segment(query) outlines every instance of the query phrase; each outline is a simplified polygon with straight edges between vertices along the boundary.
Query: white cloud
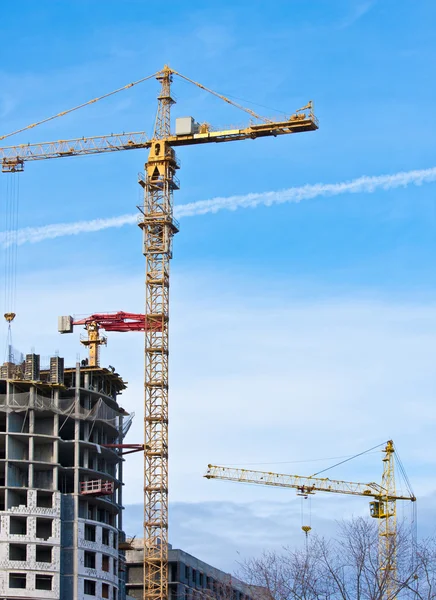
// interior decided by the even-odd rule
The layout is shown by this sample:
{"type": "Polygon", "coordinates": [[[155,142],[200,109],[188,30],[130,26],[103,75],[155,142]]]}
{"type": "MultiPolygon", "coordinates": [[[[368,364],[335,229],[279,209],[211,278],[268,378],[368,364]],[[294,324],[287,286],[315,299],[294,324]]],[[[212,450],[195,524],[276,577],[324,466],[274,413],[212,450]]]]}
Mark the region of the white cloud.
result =
{"type": "MultiPolygon", "coordinates": [[[[354,454],[391,438],[396,442],[418,496],[434,490],[429,471],[434,469],[436,445],[433,434],[436,418],[434,395],[436,380],[433,357],[436,338],[436,305],[429,302],[404,302],[360,295],[334,299],[322,294],[292,301],[289,291],[299,282],[283,282],[279,294],[270,292],[266,280],[229,284],[228,275],[216,271],[207,278],[192,273],[172,278],[170,455],[171,499],[175,502],[285,499],[287,491],[237,486],[202,479],[207,463],[269,463],[258,468],[310,475],[333,461],[284,465],[279,463],[354,454]]],[[[103,274],[94,278],[68,272],[69,281],[76,283],[65,288],[65,273],[41,273],[26,281],[19,294],[27,303],[13,324],[14,345],[27,352],[32,346],[45,357],[57,349],[72,362],[79,350],[78,335],[62,337],[56,333],[56,314],[84,314],[107,310],[142,310],[143,280],[103,274]]],[[[102,352],[102,362],[114,364],[130,384],[121,404],[138,415],[127,441],[142,442],[142,390],[143,341],[141,334],[109,334],[109,347],[102,352]]],[[[379,480],[381,473],[381,456],[372,454],[331,473],[331,477],[361,481],[379,480]]],[[[142,501],[142,457],[134,454],[127,460],[125,469],[129,503],[142,501]]]]}
{"type": "MultiPolygon", "coordinates": [[[[305,200],[321,197],[329,197],[346,194],[359,194],[366,193],[371,194],[378,190],[388,191],[394,189],[411,185],[420,186],[427,183],[433,183],[436,179],[436,167],[425,169],[405,171],[392,174],[377,176],[362,176],[353,180],[329,184],[309,184],[276,191],[252,193],[227,197],[218,197],[208,200],[194,202],[176,206],[174,212],[177,218],[197,216],[207,214],[214,214],[222,210],[234,211],[240,208],[255,208],[259,206],[269,206],[287,203],[298,203],[305,200]]],[[[13,237],[7,232],[0,232],[0,245],[6,247],[15,243],[19,245],[39,242],[45,240],[120,227],[137,223],[139,213],[68,223],[60,223],[37,227],[29,227],[21,229],[13,237]]]]}
{"type": "MultiPolygon", "coordinates": [[[[337,534],[337,524],[343,520],[358,516],[368,517],[369,513],[368,498],[332,497],[327,494],[314,495],[310,501],[299,498],[291,491],[286,492],[287,496],[281,501],[277,501],[276,490],[272,490],[268,500],[260,501],[253,498],[243,503],[234,502],[230,499],[218,502],[171,503],[169,509],[170,519],[169,523],[170,541],[175,548],[180,548],[219,568],[231,572],[237,572],[239,564],[249,557],[260,555],[263,551],[274,550],[280,553],[284,547],[302,547],[305,543],[305,536],[301,529],[302,523],[313,526],[310,535],[324,536],[330,538],[337,534]]],[[[124,526],[128,535],[142,536],[143,506],[130,504],[124,515],[124,526]]],[[[435,497],[430,495],[422,501],[425,509],[419,513],[422,535],[427,536],[435,533],[434,518],[435,497]]],[[[398,506],[399,522],[410,523],[411,512],[409,504],[404,511],[398,506]]]]}

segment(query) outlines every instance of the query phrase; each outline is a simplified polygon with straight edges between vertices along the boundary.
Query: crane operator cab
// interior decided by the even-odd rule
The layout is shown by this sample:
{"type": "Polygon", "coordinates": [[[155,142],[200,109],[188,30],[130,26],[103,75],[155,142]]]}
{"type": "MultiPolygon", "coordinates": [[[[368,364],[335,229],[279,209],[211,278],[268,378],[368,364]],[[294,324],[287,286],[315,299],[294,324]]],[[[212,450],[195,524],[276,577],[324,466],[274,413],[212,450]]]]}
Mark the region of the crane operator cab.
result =
{"type": "Polygon", "coordinates": [[[380,519],[381,518],[386,518],[387,514],[386,515],[385,504],[383,501],[372,501],[374,502],[370,502],[370,515],[371,517],[380,519]]]}

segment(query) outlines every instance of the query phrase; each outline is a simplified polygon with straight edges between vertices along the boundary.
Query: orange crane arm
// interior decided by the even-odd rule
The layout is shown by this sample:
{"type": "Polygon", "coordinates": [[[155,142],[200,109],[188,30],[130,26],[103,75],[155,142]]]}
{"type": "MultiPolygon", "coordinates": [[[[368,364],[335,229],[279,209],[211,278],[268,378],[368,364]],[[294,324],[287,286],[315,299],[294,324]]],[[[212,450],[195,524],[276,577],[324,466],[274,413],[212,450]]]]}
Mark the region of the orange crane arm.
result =
{"type": "MultiPolygon", "coordinates": [[[[95,154],[125,150],[148,148],[152,147],[152,141],[147,136],[145,132],[131,132],[111,135],[77,138],[73,139],[12,146],[0,148],[0,157],[3,172],[21,171],[25,162],[55,158],[95,154]]],[[[213,131],[207,126],[201,126],[199,132],[186,135],[170,135],[164,139],[171,146],[178,146],[235,141],[317,130],[318,124],[315,116],[311,113],[307,116],[303,113],[296,113],[288,119],[280,121],[257,124],[252,124],[245,128],[213,131]]]]}
{"type": "Polygon", "coordinates": [[[389,500],[417,500],[414,496],[405,496],[391,495],[381,485],[374,483],[361,483],[333,480],[326,478],[304,477],[300,476],[250,470],[231,468],[212,465],[208,465],[208,469],[204,477],[208,479],[219,479],[245,483],[249,483],[279,487],[291,488],[295,489],[302,494],[309,494],[317,492],[329,492],[378,498],[382,497],[389,500]]]}

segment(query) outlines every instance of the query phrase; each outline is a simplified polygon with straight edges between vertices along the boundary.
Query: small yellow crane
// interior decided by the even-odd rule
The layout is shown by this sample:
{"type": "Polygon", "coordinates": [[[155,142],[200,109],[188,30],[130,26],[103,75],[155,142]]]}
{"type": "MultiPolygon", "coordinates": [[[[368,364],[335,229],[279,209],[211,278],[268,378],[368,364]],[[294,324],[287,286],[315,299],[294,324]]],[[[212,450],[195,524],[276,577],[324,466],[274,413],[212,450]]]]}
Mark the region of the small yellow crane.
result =
{"type": "MultiPolygon", "coordinates": [[[[396,501],[403,500],[415,502],[416,498],[410,489],[408,495],[397,495],[395,483],[394,459],[395,449],[392,439],[384,446],[383,465],[383,471],[381,484],[373,483],[359,483],[321,478],[312,476],[308,477],[219,466],[209,464],[207,471],[204,477],[208,479],[218,479],[230,481],[296,489],[299,494],[307,496],[316,492],[329,492],[333,493],[369,497],[374,499],[370,502],[370,516],[379,520],[379,561],[380,573],[384,573],[385,600],[392,600],[395,596],[396,576],[397,572],[396,549],[397,526],[396,521],[396,501]]],[[[310,528],[303,529],[307,535],[310,528]]]]}
{"type": "MultiPolygon", "coordinates": [[[[170,261],[172,257],[172,238],[180,229],[173,215],[173,193],[180,185],[175,171],[180,167],[174,147],[257,139],[318,130],[318,122],[313,112],[312,102],[279,120],[266,118],[193,80],[165,65],[163,69],[147,77],[63,112],[8,134],[0,136],[1,140],[77,110],[153,77],[160,83],[157,112],[153,135],[149,137],[142,131],[11,146],[0,148],[0,159],[3,173],[15,173],[23,171],[26,162],[137,149],[149,149],[144,176],[140,175],[139,184],[144,188],[144,200],[141,206],[138,224],[143,231],[143,251],[146,261],[145,285],[146,289],[145,308],[147,327],[145,331],[144,468],[144,600],[167,600],[168,589],[168,398],[170,261]],[[198,123],[191,116],[177,118],[173,129],[171,119],[171,108],[175,103],[171,87],[175,75],[250,115],[252,121],[245,127],[222,130],[214,128],[206,123],[198,123]]],[[[242,176],[241,168],[237,173],[242,176]]]]}

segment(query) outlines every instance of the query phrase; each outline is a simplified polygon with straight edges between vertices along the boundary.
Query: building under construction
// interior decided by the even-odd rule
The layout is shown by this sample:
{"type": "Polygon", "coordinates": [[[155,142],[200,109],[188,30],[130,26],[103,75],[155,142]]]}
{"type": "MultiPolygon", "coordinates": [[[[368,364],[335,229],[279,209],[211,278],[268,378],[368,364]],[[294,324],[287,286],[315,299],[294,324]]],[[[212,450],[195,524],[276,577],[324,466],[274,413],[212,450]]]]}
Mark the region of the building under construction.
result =
{"type": "Polygon", "coordinates": [[[122,518],[122,457],[118,448],[132,420],[116,401],[127,385],[115,370],[89,365],[87,360],[65,369],[63,357],[52,357],[47,368],[40,368],[40,357],[36,354],[28,354],[23,361],[5,363],[0,370],[0,558],[0,599],[82,600],[90,597],[125,600],[124,564],[122,518]]]}

